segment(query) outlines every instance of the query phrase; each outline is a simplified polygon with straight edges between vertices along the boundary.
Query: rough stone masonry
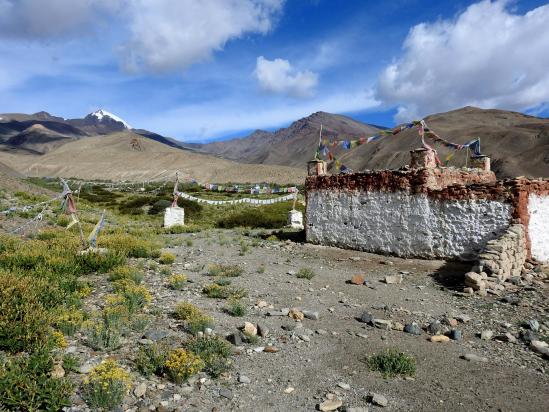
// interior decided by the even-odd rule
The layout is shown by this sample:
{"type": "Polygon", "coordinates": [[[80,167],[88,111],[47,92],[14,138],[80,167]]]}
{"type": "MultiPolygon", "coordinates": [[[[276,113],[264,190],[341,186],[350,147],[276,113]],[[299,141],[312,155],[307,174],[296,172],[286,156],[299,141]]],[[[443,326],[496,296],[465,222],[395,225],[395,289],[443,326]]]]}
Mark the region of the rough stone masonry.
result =
{"type": "Polygon", "coordinates": [[[309,176],[306,181],[307,208],[305,229],[308,242],[406,257],[439,258],[475,261],[480,258],[487,271],[492,266],[496,275],[510,276],[521,267],[527,257],[549,263],[549,179],[532,180],[521,178],[497,181],[494,173],[488,170],[475,169],[429,168],[371,171],[342,175],[309,176]],[[499,260],[488,258],[499,254],[499,260]]]}

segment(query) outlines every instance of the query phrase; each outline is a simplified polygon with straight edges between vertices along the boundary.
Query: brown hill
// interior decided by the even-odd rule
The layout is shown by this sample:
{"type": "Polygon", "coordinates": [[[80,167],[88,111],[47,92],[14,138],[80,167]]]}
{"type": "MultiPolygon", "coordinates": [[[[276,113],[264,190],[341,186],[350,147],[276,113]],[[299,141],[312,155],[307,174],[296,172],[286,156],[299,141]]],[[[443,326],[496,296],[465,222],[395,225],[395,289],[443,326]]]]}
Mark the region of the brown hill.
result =
{"type": "Polygon", "coordinates": [[[177,170],[200,181],[207,182],[251,182],[302,183],[305,177],[305,170],[281,166],[242,164],[212,156],[172,147],[146,138],[130,131],[126,131],[108,135],[89,137],[67,143],[43,155],[28,155],[5,153],[0,153],[0,159],[10,167],[27,176],[74,177],[85,179],[134,180],[161,180],[165,178],[172,178],[177,170]]]}
{"type": "MultiPolygon", "coordinates": [[[[442,137],[456,143],[464,143],[480,136],[482,153],[488,155],[492,162],[492,168],[500,178],[517,176],[542,177],[549,177],[549,119],[544,119],[504,110],[486,110],[473,107],[464,108],[426,117],[425,121],[432,130],[442,137]]],[[[361,146],[344,154],[340,159],[344,164],[355,170],[397,168],[409,163],[409,151],[422,145],[416,129],[411,129],[389,137],[361,146]]],[[[438,151],[440,159],[445,163],[446,156],[451,153],[455,153],[448,165],[461,167],[465,165],[466,151],[451,151],[443,146],[427,139],[426,141],[438,151]]]]}
{"type": "MultiPolygon", "coordinates": [[[[515,112],[500,110],[487,110],[471,107],[429,116],[425,119],[428,125],[439,135],[456,143],[463,143],[480,136],[482,152],[491,157],[493,169],[499,177],[510,177],[522,175],[532,177],[549,177],[549,119],[538,118],[515,112]]],[[[364,124],[346,117],[320,112],[293,123],[290,127],[273,132],[258,131],[245,138],[201,145],[199,149],[242,162],[253,162],[304,167],[306,162],[311,159],[318,144],[318,136],[321,122],[323,126],[323,136],[330,140],[346,138],[354,139],[373,135],[381,128],[364,124]]],[[[409,164],[409,151],[422,146],[416,128],[357,147],[348,151],[336,150],[334,154],[341,159],[342,163],[356,171],[367,169],[393,169],[409,164]]],[[[465,166],[466,151],[456,152],[450,161],[446,163],[446,158],[450,151],[443,146],[427,141],[436,148],[442,161],[450,166],[465,166]]]]}
{"type": "Polygon", "coordinates": [[[304,168],[307,161],[311,160],[318,146],[320,126],[322,124],[324,138],[332,139],[347,138],[353,139],[374,134],[379,131],[379,127],[362,123],[345,116],[321,112],[317,112],[309,116],[292,123],[289,127],[273,132],[258,130],[247,137],[199,145],[200,150],[245,163],[257,163],[277,165],[283,165],[304,168]]]}

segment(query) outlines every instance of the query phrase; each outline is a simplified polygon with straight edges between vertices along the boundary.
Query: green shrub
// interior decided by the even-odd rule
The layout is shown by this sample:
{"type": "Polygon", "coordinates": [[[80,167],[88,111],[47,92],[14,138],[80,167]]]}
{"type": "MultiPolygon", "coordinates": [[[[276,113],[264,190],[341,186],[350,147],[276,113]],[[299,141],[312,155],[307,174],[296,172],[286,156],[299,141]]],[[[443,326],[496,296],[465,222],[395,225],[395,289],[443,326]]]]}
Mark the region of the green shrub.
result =
{"type": "Polygon", "coordinates": [[[49,352],[49,348],[43,347],[32,353],[19,355],[8,360],[0,369],[0,410],[13,411],[56,411],[71,405],[70,397],[74,388],[67,378],[52,378],[50,375],[54,364],[52,356],[49,352]]]}
{"type": "Polygon", "coordinates": [[[109,277],[109,281],[129,280],[137,284],[141,283],[143,279],[143,273],[138,269],[134,267],[126,265],[116,267],[110,272],[109,277]]]}
{"type": "Polygon", "coordinates": [[[236,265],[212,264],[207,267],[207,275],[217,277],[237,277],[243,274],[243,270],[240,266],[236,265]]]}
{"type": "Polygon", "coordinates": [[[300,268],[296,275],[297,278],[304,278],[309,280],[313,278],[316,274],[312,269],[308,268],[300,268]]]}
{"type": "Polygon", "coordinates": [[[171,264],[175,262],[176,257],[173,253],[167,252],[162,252],[159,258],[159,263],[164,264],[171,264]]]}
{"type": "Polygon", "coordinates": [[[84,312],[76,309],[63,309],[56,317],[54,324],[55,327],[66,335],[68,336],[72,336],[80,330],[82,324],[86,318],[84,312]]]}
{"type": "Polygon", "coordinates": [[[161,375],[164,368],[164,364],[167,358],[169,348],[165,343],[160,342],[149,345],[141,346],[137,355],[134,361],[138,371],[146,377],[153,375],[151,374],[161,375]]]}
{"type": "Polygon", "coordinates": [[[117,294],[126,300],[124,303],[127,308],[129,313],[133,314],[142,309],[152,301],[152,297],[146,287],[141,285],[137,285],[131,281],[121,280],[114,283],[114,288],[117,294]]]}
{"type": "Polygon", "coordinates": [[[229,301],[229,305],[225,308],[226,312],[232,316],[237,317],[241,317],[246,315],[247,311],[247,309],[245,305],[238,300],[236,299],[232,299],[229,301]]]}
{"type": "Polygon", "coordinates": [[[84,379],[82,390],[83,397],[90,407],[98,409],[111,410],[120,404],[131,387],[131,382],[129,374],[114,361],[109,359],[104,361],[99,365],[92,369],[88,375],[84,379]]]}
{"type": "Polygon", "coordinates": [[[156,215],[162,213],[163,213],[166,208],[171,207],[172,202],[168,200],[164,199],[160,199],[153,203],[148,212],[151,215],[156,215]]]}
{"type": "Polygon", "coordinates": [[[197,337],[190,340],[185,343],[185,347],[192,352],[200,357],[205,363],[204,371],[213,377],[217,377],[229,369],[230,365],[230,357],[232,354],[232,346],[224,339],[214,335],[214,336],[197,337]]]}
{"type": "Polygon", "coordinates": [[[47,306],[42,296],[43,290],[48,288],[47,282],[42,279],[33,279],[29,277],[20,277],[0,272],[0,349],[13,353],[21,351],[27,351],[45,344],[49,335],[50,326],[53,322],[54,316],[47,306]]]}
{"type": "Polygon", "coordinates": [[[196,306],[188,302],[180,302],[176,307],[174,315],[178,319],[185,321],[186,329],[191,333],[195,334],[200,331],[203,331],[207,328],[211,328],[213,325],[213,318],[207,315],[201,310],[196,306]]]}
{"type": "Polygon", "coordinates": [[[389,349],[384,352],[367,358],[367,363],[371,371],[378,371],[382,373],[384,377],[407,376],[413,376],[416,371],[416,362],[414,358],[403,353],[395,349],[389,349]]]}
{"type": "Polygon", "coordinates": [[[231,285],[232,281],[230,278],[218,278],[214,280],[214,283],[220,286],[226,286],[231,285]]]}
{"type": "Polygon", "coordinates": [[[159,255],[158,246],[155,242],[139,237],[134,236],[124,233],[114,233],[102,235],[98,239],[98,247],[104,247],[115,252],[117,252],[127,257],[136,258],[141,258],[156,257],[159,255]]]}
{"type": "Polygon", "coordinates": [[[222,228],[233,228],[238,227],[257,228],[274,229],[284,227],[287,223],[287,215],[292,207],[292,202],[284,202],[266,206],[262,206],[255,208],[246,208],[243,210],[233,213],[218,220],[216,226],[222,228]]]}
{"type": "Polygon", "coordinates": [[[87,345],[96,350],[105,351],[111,351],[121,347],[121,330],[116,326],[101,321],[97,322],[90,322],[86,325],[87,345]]]}
{"type": "Polygon", "coordinates": [[[76,356],[72,354],[65,354],[63,357],[62,362],[62,366],[65,371],[70,372],[77,372],[79,368],[80,364],[79,358],[76,356]]]}
{"type": "Polygon", "coordinates": [[[121,214],[134,215],[139,215],[145,213],[145,207],[152,204],[155,200],[155,198],[151,196],[135,196],[125,200],[119,202],[118,209],[121,214]]]}
{"type": "Polygon", "coordinates": [[[85,272],[95,272],[104,273],[109,271],[116,267],[125,264],[126,259],[123,255],[114,251],[108,251],[106,254],[90,252],[79,256],[78,255],[79,261],[85,272]]]}

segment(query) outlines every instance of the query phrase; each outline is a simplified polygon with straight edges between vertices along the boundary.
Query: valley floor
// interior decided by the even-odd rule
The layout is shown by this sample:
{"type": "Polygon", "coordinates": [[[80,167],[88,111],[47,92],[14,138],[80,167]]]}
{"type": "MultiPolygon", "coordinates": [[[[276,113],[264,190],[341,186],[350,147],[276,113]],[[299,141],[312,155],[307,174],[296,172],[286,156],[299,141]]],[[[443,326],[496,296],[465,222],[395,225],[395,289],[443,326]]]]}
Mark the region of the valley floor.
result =
{"type": "MultiPolygon", "coordinates": [[[[210,230],[192,234],[165,235],[177,260],[171,268],[174,273],[185,273],[189,280],[182,291],[169,289],[166,276],[153,267],[146,272],[143,282],[153,296],[151,307],[157,318],[143,333],[128,336],[122,348],[108,354],[93,351],[76,339],[69,340],[68,351],[78,355],[83,373],[109,355],[129,365],[140,347],[162,338],[184,341],[187,336],[180,323],[170,315],[179,301],[192,302],[215,318],[214,334],[224,336],[234,333],[246,320],[270,332],[255,343],[235,346],[232,369],[217,380],[198,374],[186,384],[176,385],[156,376],[146,378],[136,373],[131,393],[126,397],[122,410],[143,411],[314,411],[327,399],[342,400],[340,410],[355,411],[377,410],[398,411],[452,410],[457,411],[541,411],[549,408],[549,364],[519,339],[523,322],[536,318],[541,326],[539,336],[547,338],[549,329],[547,283],[537,281],[523,287],[516,296],[503,301],[501,297],[462,296],[457,287],[468,267],[436,261],[391,258],[365,253],[284,241],[258,240],[233,230],[210,230]],[[248,289],[248,296],[241,299],[249,311],[244,317],[233,317],[225,312],[227,301],[203,296],[202,287],[213,280],[204,273],[211,263],[235,264],[245,268],[242,276],[231,278],[233,286],[248,289]],[[443,324],[457,320],[463,339],[441,343],[431,342],[425,329],[419,336],[400,331],[378,328],[356,320],[366,311],[375,318],[406,324],[416,321],[421,327],[439,319],[443,324]],[[384,378],[380,373],[369,370],[366,358],[390,348],[395,348],[416,358],[417,374],[410,378],[384,378]],[[287,316],[267,316],[271,312],[286,308],[318,312],[318,320],[306,318],[298,322],[287,316]],[[518,338],[516,343],[480,339],[477,335],[486,330],[494,331],[494,337],[509,332],[518,338]],[[371,405],[369,396],[374,393],[386,398],[387,406],[371,405]],[[403,273],[402,284],[385,284],[384,277],[403,273]],[[316,275],[309,280],[296,277],[301,268],[310,268],[316,275]],[[356,273],[364,276],[367,284],[357,285],[346,283],[356,273]],[[461,357],[467,353],[487,358],[487,362],[468,361],[461,357]],[[262,351],[267,345],[278,349],[276,353],[262,351]]],[[[103,274],[92,278],[95,290],[85,303],[88,311],[99,309],[110,287],[103,274]]],[[[83,401],[76,394],[72,411],[87,410],[83,401]]]]}

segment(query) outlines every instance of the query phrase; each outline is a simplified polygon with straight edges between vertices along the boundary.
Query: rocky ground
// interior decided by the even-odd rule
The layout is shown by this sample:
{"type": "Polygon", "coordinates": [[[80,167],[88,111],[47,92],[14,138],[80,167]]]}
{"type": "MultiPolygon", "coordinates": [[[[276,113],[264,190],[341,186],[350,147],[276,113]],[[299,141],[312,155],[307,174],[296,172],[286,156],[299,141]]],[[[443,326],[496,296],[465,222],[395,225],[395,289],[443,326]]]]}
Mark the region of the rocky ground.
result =
{"type": "MultiPolygon", "coordinates": [[[[122,348],[108,354],[92,351],[77,334],[66,349],[80,358],[80,373],[85,373],[107,356],[113,356],[130,368],[138,347],[162,339],[181,341],[188,337],[171,313],[180,300],[190,301],[215,317],[214,333],[223,336],[234,334],[246,321],[258,327],[265,336],[253,344],[236,344],[231,371],[216,380],[200,374],[186,384],[175,385],[160,377],[145,378],[135,373],[133,387],[120,410],[143,411],[304,411],[323,410],[372,411],[376,410],[541,411],[549,408],[549,365],[542,355],[530,349],[529,341],[549,337],[548,288],[541,275],[500,296],[463,295],[463,276],[470,266],[434,261],[396,258],[287,241],[255,240],[239,232],[210,230],[194,234],[167,235],[170,249],[178,258],[171,268],[174,273],[185,273],[190,280],[182,291],[168,288],[167,277],[154,267],[146,273],[144,283],[154,296],[149,311],[156,319],[141,332],[128,335],[122,348]],[[211,282],[204,269],[211,263],[236,264],[244,268],[243,275],[232,279],[232,285],[248,289],[249,294],[242,300],[249,310],[245,317],[232,317],[224,311],[227,301],[205,297],[201,292],[203,285],[211,282]],[[370,371],[364,359],[388,348],[396,348],[416,358],[417,375],[407,378],[385,378],[378,372],[370,371]],[[316,275],[310,280],[297,278],[296,273],[302,268],[311,268],[316,275]],[[304,320],[295,320],[286,314],[292,309],[305,314],[304,320]],[[431,342],[431,335],[445,335],[453,337],[449,341],[431,342]],[[243,252],[242,244],[248,245],[249,250],[243,252]]],[[[104,275],[91,278],[96,290],[86,303],[87,311],[99,309],[110,287],[104,275]]],[[[73,411],[87,409],[82,400],[75,396],[73,411]]]]}

